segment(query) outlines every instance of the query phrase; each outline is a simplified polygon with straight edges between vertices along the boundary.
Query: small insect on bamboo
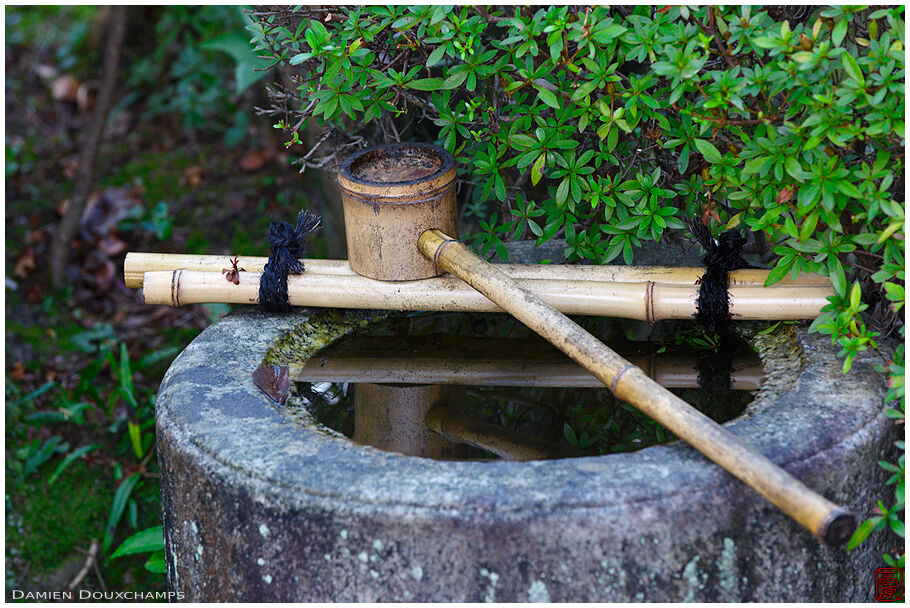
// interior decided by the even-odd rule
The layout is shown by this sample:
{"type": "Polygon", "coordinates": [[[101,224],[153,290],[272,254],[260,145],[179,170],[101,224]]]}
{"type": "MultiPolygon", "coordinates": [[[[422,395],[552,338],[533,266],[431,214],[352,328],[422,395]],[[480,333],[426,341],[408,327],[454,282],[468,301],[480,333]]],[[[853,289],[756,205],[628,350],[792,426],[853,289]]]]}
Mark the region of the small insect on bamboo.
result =
{"type": "Polygon", "coordinates": [[[225,277],[227,281],[231,282],[236,285],[239,285],[239,273],[246,270],[243,268],[238,268],[239,256],[234,256],[230,261],[232,265],[232,269],[222,269],[222,274],[226,275],[225,277]]]}

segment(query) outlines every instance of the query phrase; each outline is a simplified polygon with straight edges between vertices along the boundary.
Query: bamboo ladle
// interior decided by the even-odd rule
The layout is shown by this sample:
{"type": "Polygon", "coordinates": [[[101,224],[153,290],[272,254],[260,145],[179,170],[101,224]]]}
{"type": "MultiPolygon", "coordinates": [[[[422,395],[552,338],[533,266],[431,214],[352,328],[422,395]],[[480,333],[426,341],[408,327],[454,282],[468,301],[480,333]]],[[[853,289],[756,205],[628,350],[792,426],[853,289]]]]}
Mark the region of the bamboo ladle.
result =
{"type": "Polygon", "coordinates": [[[744,445],[731,433],[652,380],[641,370],[618,355],[563,314],[474,254],[458,241],[433,228],[422,233],[418,241],[418,249],[439,267],[459,277],[579,363],[605,384],[618,398],[628,402],[667,428],[700,452],[754,489],[826,544],[846,543],[855,528],[855,520],[847,511],[816,493],[762,455],[744,445]]]}
{"type": "Polygon", "coordinates": [[[401,143],[364,150],[344,160],[337,178],[342,195],[350,266],[355,272],[376,279],[424,279],[449,271],[571,357],[611,389],[617,397],[635,406],[758,492],[828,545],[845,543],[855,528],[855,521],[848,512],[808,488],[764,456],[740,443],[734,435],[652,380],[552,306],[489,263],[485,262],[448,234],[457,235],[458,223],[454,189],[456,172],[452,155],[436,146],[401,143]]]}

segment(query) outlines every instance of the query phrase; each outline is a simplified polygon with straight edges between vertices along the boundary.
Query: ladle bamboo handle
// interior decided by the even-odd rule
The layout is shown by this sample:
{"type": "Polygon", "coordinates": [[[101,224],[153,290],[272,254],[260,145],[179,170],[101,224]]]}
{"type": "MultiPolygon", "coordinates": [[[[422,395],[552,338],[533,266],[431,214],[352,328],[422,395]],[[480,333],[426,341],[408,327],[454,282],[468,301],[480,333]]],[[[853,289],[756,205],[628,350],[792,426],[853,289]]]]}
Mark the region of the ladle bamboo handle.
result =
{"type": "Polygon", "coordinates": [[[456,275],[590,371],[620,399],[628,402],[670,430],[700,452],[754,489],[825,543],[834,545],[846,542],[855,528],[855,520],[847,511],[816,493],[762,455],[740,443],[734,435],[649,378],[644,372],[618,355],[563,314],[474,254],[459,242],[436,230],[427,230],[418,239],[419,250],[440,268],[456,275]]]}

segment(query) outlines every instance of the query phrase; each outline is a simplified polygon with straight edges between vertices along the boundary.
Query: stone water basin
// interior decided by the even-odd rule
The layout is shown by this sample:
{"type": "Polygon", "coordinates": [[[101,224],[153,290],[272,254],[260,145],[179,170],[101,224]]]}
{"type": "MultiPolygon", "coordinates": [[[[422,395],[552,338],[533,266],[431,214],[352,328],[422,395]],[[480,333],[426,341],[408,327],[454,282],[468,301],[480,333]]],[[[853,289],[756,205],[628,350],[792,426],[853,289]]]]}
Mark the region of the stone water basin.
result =
{"type": "MultiPolygon", "coordinates": [[[[246,310],[228,316],[204,331],[175,361],[161,384],[156,411],[169,585],[191,601],[872,601],[874,572],[886,548],[884,535],[874,535],[855,552],[826,547],[755,493],[683,443],[675,442],[625,453],[538,460],[442,460],[406,455],[357,443],[305,416],[291,416],[253,384],[251,374],[283,336],[309,319],[305,313],[277,317],[246,310]]],[[[892,441],[892,425],[882,414],[885,387],[875,354],[860,356],[846,379],[828,338],[786,325],[771,335],[752,338],[767,373],[751,404],[724,426],[818,492],[865,518],[883,489],[884,475],[876,464],[892,441]]],[[[337,323],[315,328],[330,342],[363,325],[363,318],[339,315],[337,323]]]]}

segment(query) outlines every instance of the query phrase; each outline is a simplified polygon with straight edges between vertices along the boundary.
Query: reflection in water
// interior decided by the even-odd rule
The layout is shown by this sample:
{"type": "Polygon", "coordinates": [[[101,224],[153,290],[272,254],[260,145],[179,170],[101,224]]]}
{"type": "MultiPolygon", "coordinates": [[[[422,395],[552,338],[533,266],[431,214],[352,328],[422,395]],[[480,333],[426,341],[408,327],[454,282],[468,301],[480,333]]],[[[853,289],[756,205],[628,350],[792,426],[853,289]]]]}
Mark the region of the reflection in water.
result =
{"type": "MultiPolygon", "coordinates": [[[[320,423],[341,432],[359,443],[403,454],[437,459],[500,458],[515,460],[570,457],[633,450],[675,439],[669,432],[625,402],[617,400],[597,379],[553,347],[504,315],[424,314],[401,318],[362,330],[310,358],[294,377],[307,408],[320,423]]],[[[609,345],[690,404],[722,423],[740,414],[762,382],[762,367],[756,353],[742,341],[719,351],[702,336],[673,333],[655,342],[630,341],[622,334],[609,345]],[[720,367],[723,378],[705,378],[705,370],[720,367]],[[700,342],[709,348],[693,351],[690,346],[700,342]]]]}

